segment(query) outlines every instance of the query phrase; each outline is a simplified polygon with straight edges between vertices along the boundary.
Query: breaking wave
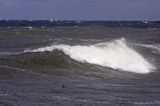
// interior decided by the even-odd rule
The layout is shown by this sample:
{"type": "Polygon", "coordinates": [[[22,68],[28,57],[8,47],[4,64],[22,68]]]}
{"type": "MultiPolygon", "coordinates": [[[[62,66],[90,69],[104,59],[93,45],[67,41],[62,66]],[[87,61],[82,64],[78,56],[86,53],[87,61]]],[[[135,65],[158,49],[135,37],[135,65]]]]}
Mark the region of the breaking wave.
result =
{"type": "Polygon", "coordinates": [[[47,46],[48,47],[43,47],[31,50],[26,50],[23,52],[41,52],[58,50],[62,51],[71,58],[77,61],[81,61],[79,62],[94,64],[106,67],[109,67],[114,69],[118,69],[123,71],[127,71],[131,72],[144,74],[147,73],[152,72],[152,70],[156,69],[153,65],[148,62],[144,57],[134,50],[132,48],[128,47],[124,38],[120,38],[122,39],[115,40],[108,42],[99,43],[91,45],[74,45],[74,46],[63,44],[47,46]]]}

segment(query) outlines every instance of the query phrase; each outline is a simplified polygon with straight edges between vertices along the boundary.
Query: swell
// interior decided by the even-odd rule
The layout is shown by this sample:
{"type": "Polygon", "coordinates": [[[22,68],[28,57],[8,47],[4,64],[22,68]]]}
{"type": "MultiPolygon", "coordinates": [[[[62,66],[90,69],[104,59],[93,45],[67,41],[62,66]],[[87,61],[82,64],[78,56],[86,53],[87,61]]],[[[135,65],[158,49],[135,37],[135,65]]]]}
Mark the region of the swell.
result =
{"type": "Polygon", "coordinates": [[[21,67],[30,68],[30,69],[40,67],[38,68],[45,67],[47,70],[47,67],[52,67],[52,69],[62,68],[63,69],[78,69],[82,70],[85,69],[86,71],[87,67],[89,71],[91,69],[88,67],[94,67],[94,65],[89,64],[85,64],[74,60],[72,59],[62,51],[60,50],[55,49],[55,50],[51,52],[33,53],[35,52],[31,53],[23,53],[16,55],[11,55],[5,58],[1,58],[1,59],[0,63],[3,64],[12,64],[17,67],[21,67]]]}

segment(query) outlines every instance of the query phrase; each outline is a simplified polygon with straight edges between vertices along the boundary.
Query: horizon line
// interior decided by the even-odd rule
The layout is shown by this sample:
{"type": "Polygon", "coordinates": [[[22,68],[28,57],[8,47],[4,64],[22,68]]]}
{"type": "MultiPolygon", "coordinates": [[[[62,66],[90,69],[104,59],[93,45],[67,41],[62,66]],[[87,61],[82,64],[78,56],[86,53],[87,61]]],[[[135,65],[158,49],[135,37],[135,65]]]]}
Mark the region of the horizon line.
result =
{"type": "Polygon", "coordinates": [[[10,19],[4,18],[0,18],[0,21],[6,20],[4,21],[123,21],[128,22],[126,21],[130,22],[128,21],[134,21],[132,22],[136,21],[145,22],[149,22],[160,21],[160,20],[91,20],[77,19],[10,19]]]}

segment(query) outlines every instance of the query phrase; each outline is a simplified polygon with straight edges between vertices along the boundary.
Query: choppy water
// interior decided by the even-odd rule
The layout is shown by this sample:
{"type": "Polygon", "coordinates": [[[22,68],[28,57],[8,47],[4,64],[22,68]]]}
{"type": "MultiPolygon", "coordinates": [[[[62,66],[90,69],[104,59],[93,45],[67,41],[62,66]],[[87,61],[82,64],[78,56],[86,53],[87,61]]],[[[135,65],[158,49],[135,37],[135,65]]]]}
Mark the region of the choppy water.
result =
{"type": "Polygon", "coordinates": [[[83,105],[87,106],[112,105],[160,105],[160,66],[160,29],[156,29],[152,28],[148,29],[134,28],[110,28],[99,26],[84,26],[78,27],[69,26],[67,27],[39,28],[1,28],[0,35],[0,104],[5,105],[49,105],[63,105],[76,106],[83,105]]]}

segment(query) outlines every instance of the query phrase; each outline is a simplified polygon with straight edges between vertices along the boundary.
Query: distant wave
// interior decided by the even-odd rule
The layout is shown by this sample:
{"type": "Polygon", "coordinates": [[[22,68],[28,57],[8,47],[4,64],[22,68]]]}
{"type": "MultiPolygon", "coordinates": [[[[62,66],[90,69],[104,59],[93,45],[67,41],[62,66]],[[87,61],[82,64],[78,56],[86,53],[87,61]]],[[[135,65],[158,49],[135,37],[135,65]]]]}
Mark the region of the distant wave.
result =
{"type": "Polygon", "coordinates": [[[153,50],[154,50],[154,52],[159,54],[160,52],[160,44],[158,43],[156,44],[132,44],[132,45],[144,47],[149,48],[153,50]]]}
{"type": "Polygon", "coordinates": [[[31,50],[26,50],[23,52],[41,52],[58,50],[62,51],[71,58],[77,61],[81,61],[79,62],[94,64],[106,67],[109,67],[113,69],[118,69],[123,71],[127,71],[131,72],[144,74],[147,73],[152,72],[152,70],[156,69],[153,65],[148,62],[144,57],[131,48],[126,45],[126,42],[124,38],[120,38],[122,39],[114,40],[112,41],[99,43],[91,45],[77,45],[73,46],[64,44],[54,45],[39,48],[31,50]]]}

